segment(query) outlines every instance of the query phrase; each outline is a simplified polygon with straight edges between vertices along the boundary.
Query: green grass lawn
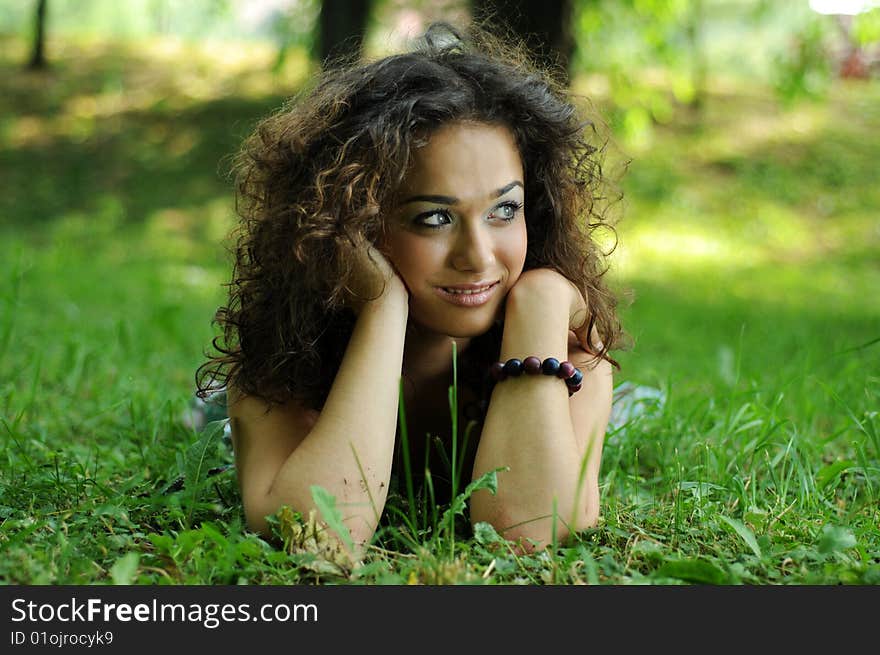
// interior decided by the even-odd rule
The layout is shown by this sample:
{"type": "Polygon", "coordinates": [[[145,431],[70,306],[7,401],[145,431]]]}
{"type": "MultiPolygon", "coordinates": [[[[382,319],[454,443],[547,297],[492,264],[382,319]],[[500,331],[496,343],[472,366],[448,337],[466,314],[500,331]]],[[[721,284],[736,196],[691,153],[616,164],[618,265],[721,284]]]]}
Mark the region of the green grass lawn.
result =
{"type": "Polygon", "coordinates": [[[311,583],[880,584],[880,193],[875,166],[880,154],[880,85],[838,83],[828,101],[782,107],[753,84],[716,80],[703,116],[677,119],[621,150],[631,159],[610,276],[622,295],[622,316],[634,346],[621,354],[619,380],[660,387],[668,398],[664,409],[608,435],[602,472],[603,514],[599,526],[546,553],[519,557],[489,529],[463,535],[443,522],[415,535],[393,529],[380,534],[364,565],[354,570],[336,563],[319,541],[289,535],[281,548],[244,531],[234,472],[206,473],[231,461],[216,431],[195,434],[180,420],[193,392],[193,375],[214,332],[210,323],[228,274],[223,238],[233,221],[230,184],[222,177],[223,160],[256,121],[297,87],[308,67],[294,56],[279,76],[260,72],[271,64],[271,53],[255,49],[221,68],[205,52],[152,42],[130,47],[69,43],[55,53],[56,68],[45,76],[21,73],[22,44],[3,42],[0,56],[0,582],[44,584],[311,583]],[[173,483],[188,473],[183,489],[173,483]]]}

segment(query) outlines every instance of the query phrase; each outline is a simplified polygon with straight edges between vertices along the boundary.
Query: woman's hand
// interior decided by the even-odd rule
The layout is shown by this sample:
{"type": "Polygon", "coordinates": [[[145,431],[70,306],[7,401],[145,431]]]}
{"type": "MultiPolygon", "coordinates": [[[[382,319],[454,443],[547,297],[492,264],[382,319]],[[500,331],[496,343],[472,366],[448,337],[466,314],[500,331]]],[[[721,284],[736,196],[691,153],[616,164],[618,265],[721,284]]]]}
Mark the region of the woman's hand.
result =
{"type": "Polygon", "coordinates": [[[587,350],[587,343],[588,309],[586,300],[580,290],[569,280],[556,270],[548,268],[537,268],[523,272],[510,292],[519,296],[525,295],[531,297],[536,303],[551,303],[555,305],[559,303],[568,308],[568,319],[569,330],[576,335],[578,343],[587,350]]]}
{"type": "Polygon", "coordinates": [[[365,304],[396,294],[408,301],[408,292],[402,280],[388,259],[372,244],[361,236],[354,244],[347,242],[343,247],[344,256],[348,257],[351,264],[351,271],[346,296],[346,302],[358,316],[365,304]]]}

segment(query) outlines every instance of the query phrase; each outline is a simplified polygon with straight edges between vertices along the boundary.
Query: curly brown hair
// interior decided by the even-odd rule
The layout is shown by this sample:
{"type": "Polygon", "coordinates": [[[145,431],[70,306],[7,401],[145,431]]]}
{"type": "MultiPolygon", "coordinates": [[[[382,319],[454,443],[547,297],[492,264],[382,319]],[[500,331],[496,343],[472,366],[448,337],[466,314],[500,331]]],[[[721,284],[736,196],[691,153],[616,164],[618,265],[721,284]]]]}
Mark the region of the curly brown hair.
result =
{"type": "Polygon", "coordinates": [[[214,317],[224,332],[212,341],[217,352],[195,372],[200,395],[227,385],[270,402],[282,403],[294,398],[321,409],[337,372],[356,317],[345,305],[352,274],[349,247],[365,238],[375,244],[383,231],[382,217],[392,206],[415,149],[425,143],[435,129],[454,120],[506,126],[514,136],[523,163],[528,241],[525,270],[549,266],[571,280],[588,298],[590,328],[595,326],[602,344],[589,343],[595,353],[617,365],[607,352],[618,344],[622,333],[615,309],[616,299],[603,282],[606,256],[594,239],[595,230],[606,227],[617,242],[607,211],[620,196],[601,172],[606,140],[596,146],[599,122],[586,119],[587,108],[577,106],[560,73],[538,67],[521,41],[509,35],[499,36],[475,24],[465,32],[447,23],[433,23],[411,51],[363,63],[327,64],[319,78],[280,110],[262,121],[235,158],[236,208],[240,216],[228,302],[214,317]]]}

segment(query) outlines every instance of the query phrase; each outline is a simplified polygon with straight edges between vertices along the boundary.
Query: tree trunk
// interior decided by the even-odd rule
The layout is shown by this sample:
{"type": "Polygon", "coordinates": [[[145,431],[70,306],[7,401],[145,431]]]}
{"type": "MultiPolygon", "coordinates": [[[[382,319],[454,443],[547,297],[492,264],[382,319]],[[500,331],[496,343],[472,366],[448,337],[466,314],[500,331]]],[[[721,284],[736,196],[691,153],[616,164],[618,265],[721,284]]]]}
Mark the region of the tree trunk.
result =
{"type": "Polygon", "coordinates": [[[570,80],[570,67],[574,50],[573,9],[573,0],[472,0],[473,16],[479,20],[491,15],[492,19],[487,23],[504,22],[514,33],[523,39],[540,65],[558,68],[567,84],[570,80]]]}
{"type": "Polygon", "coordinates": [[[703,0],[691,0],[691,10],[686,30],[690,50],[692,83],[694,90],[694,94],[689,104],[691,108],[698,112],[702,109],[705,103],[706,96],[707,62],[703,45],[704,13],[704,7],[703,0]]]}
{"type": "Polygon", "coordinates": [[[349,61],[355,61],[361,57],[366,23],[370,8],[370,0],[322,0],[319,18],[319,54],[322,65],[331,60],[343,59],[349,61]]]}
{"type": "Polygon", "coordinates": [[[35,70],[41,70],[47,68],[47,62],[45,56],[45,35],[46,13],[47,0],[38,0],[36,6],[34,37],[32,53],[28,66],[28,68],[35,70]]]}

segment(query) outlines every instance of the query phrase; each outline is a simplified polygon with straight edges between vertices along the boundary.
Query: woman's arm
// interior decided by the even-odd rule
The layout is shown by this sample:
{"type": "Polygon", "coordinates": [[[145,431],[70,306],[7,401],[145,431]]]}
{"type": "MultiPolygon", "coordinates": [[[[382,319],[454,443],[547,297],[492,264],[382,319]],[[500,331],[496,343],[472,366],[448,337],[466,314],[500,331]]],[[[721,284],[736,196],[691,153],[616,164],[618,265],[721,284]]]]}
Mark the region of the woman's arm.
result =
{"type": "Polygon", "coordinates": [[[408,294],[400,279],[392,275],[380,296],[358,307],[358,317],[339,369],[320,415],[296,403],[271,408],[254,397],[232,398],[229,406],[238,473],[248,525],[253,530],[266,533],[266,517],[286,504],[307,516],[314,507],[310,487],[318,484],[333,495],[355,542],[362,545],[372,537],[385,504],[393,458],[397,418],[399,386],[408,309],[408,294]]]}
{"type": "Polygon", "coordinates": [[[523,376],[507,379],[494,388],[475,460],[474,478],[499,467],[509,467],[509,471],[499,473],[497,495],[479,490],[471,500],[471,521],[489,521],[510,540],[523,539],[523,547],[530,548],[529,539],[541,547],[552,540],[554,503],[557,517],[555,532],[559,541],[572,531],[594,526],[599,512],[598,474],[603,442],[611,407],[612,381],[610,364],[584,352],[570,336],[572,328],[582,323],[586,308],[578,290],[560,274],[547,268],[525,272],[507,297],[501,361],[533,355],[571,361],[584,372],[583,388],[569,398],[566,385],[558,378],[547,376],[523,376]]]}

